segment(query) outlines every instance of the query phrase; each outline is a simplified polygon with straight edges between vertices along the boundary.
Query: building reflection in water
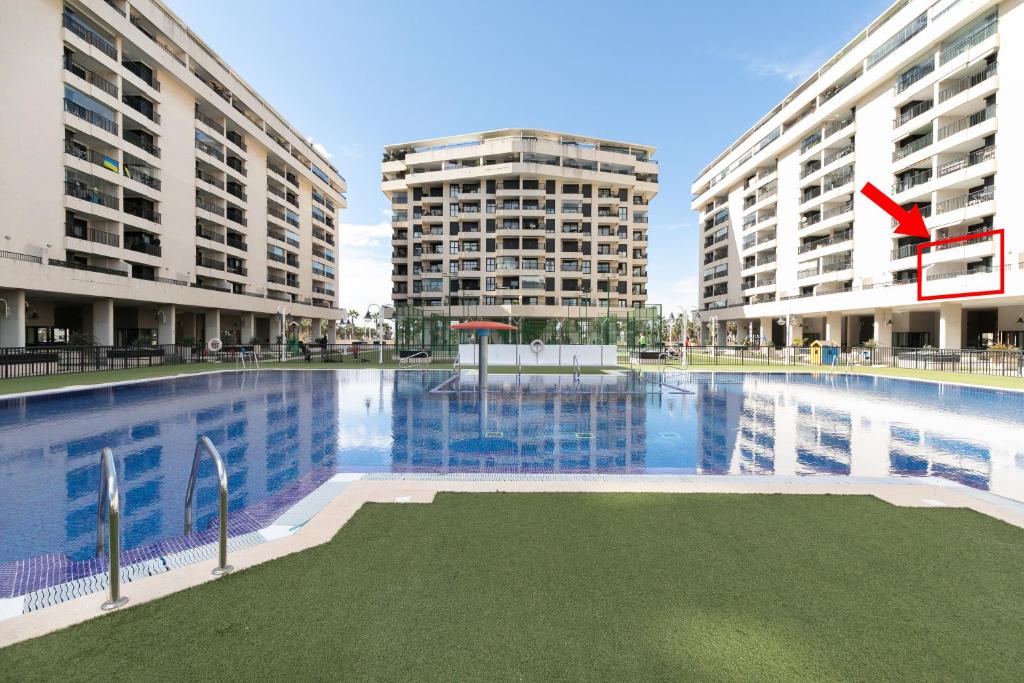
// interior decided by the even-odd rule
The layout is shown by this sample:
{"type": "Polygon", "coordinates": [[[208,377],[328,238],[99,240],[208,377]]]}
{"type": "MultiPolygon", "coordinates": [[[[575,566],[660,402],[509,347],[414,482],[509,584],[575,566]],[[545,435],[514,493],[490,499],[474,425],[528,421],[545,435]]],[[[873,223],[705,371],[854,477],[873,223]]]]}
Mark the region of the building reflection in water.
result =
{"type": "Polygon", "coordinates": [[[392,410],[392,470],[402,472],[636,472],[645,470],[646,398],[638,383],[610,378],[584,378],[578,386],[564,378],[561,385],[553,384],[551,378],[525,377],[521,381],[495,378],[483,396],[467,381],[443,391],[427,394],[438,383],[436,378],[396,372],[392,410]]]}

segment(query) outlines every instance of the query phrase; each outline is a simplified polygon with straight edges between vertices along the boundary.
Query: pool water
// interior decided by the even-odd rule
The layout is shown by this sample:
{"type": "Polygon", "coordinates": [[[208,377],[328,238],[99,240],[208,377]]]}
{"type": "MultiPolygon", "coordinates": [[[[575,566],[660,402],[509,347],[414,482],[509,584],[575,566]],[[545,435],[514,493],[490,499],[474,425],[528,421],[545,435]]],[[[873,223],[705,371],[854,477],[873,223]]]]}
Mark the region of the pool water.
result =
{"type": "MultiPolygon", "coordinates": [[[[644,378],[634,375],[584,376],[577,382],[566,376],[492,376],[483,402],[469,373],[358,370],[211,374],[0,401],[0,576],[6,563],[53,555],[82,561],[94,556],[100,449],[113,448],[121,484],[123,547],[129,549],[149,546],[182,535],[185,490],[197,437],[206,434],[226,458],[229,475],[232,532],[257,529],[336,472],[698,474],[903,476],[939,478],[1024,501],[1024,393],[861,376],[673,373],[644,378]]],[[[216,479],[212,462],[203,461],[196,496],[196,529],[208,529],[216,514],[216,479]]]]}

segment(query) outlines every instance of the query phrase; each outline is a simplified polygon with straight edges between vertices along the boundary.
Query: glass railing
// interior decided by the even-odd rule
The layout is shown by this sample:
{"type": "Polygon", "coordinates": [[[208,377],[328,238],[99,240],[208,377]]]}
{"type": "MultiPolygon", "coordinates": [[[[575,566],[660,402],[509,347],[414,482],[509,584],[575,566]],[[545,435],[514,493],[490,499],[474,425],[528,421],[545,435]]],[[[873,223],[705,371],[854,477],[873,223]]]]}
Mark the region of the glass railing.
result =
{"type": "Polygon", "coordinates": [[[958,56],[969,49],[979,44],[995,34],[997,30],[998,20],[993,20],[982,27],[942,49],[940,56],[940,63],[944,64],[958,56]]]}

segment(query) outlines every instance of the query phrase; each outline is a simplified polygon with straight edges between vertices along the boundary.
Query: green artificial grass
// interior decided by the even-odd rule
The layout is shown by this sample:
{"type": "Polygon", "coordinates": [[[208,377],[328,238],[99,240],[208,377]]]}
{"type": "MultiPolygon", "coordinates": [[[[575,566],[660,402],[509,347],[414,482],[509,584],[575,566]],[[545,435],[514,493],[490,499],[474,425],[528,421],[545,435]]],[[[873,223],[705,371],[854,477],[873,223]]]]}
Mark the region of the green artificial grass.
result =
{"type": "Polygon", "coordinates": [[[1024,530],[966,510],[897,508],[872,497],[690,494],[489,494],[440,494],[432,505],[367,504],[331,542],[156,601],[120,611],[48,636],[0,650],[0,679],[11,680],[592,680],[1019,680],[1024,653],[1024,530]]]}
{"type": "MultiPolygon", "coordinates": [[[[79,386],[86,386],[104,383],[156,378],[185,374],[230,370],[237,369],[233,363],[161,365],[148,367],[47,376],[0,379],[0,395],[79,386]]],[[[350,359],[344,362],[316,362],[306,363],[300,360],[261,363],[261,369],[308,370],[312,369],[343,370],[360,369],[443,370],[452,371],[452,363],[441,363],[413,365],[388,363],[383,364],[354,362],[350,359]]],[[[572,374],[572,367],[542,366],[523,367],[523,374],[572,374]]],[[[517,368],[513,366],[490,366],[489,371],[493,374],[516,374],[517,368]]],[[[618,369],[617,365],[609,368],[581,367],[581,374],[603,374],[606,369],[618,369]]]]}
{"type": "Polygon", "coordinates": [[[859,374],[962,384],[973,386],[1024,390],[1024,378],[1011,376],[989,375],[884,367],[845,366],[783,365],[779,364],[767,365],[726,363],[714,364],[692,363],[684,367],[676,361],[666,364],[639,364],[625,367],[644,372],[660,372],[664,370],[699,372],[746,372],[757,373],[766,372],[859,374]]]}

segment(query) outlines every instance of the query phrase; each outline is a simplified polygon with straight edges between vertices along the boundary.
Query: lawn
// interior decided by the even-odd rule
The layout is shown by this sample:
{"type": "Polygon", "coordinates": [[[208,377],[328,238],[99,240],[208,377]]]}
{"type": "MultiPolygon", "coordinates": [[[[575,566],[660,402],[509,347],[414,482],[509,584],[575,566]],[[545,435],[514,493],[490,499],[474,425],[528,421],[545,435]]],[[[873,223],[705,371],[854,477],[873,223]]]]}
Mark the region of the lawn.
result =
{"type": "MultiPolygon", "coordinates": [[[[200,364],[160,365],[151,367],[46,376],[0,379],[0,395],[104,383],[156,378],[176,375],[237,369],[233,363],[215,364],[200,364]]],[[[307,363],[297,360],[285,362],[261,362],[261,369],[364,369],[441,370],[452,371],[452,363],[439,364],[403,365],[388,363],[380,365],[375,362],[364,363],[354,362],[349,357],[345,362],[307,363]]],[[[536,366],[522,369],[524,373],[537,374],[572,374],[572,367],[536,366]]],[[[512,366],[490,366],[489,371],[493,374],[515,374],[518,368],[512,366]]],[[[580,369],[582,374],[600,374],[604,372],[602,368],[585,367],[580,369]]]]}
{"type": "Polygon", "coordinates": [[[491,494],[441,494],[432,505],[375,504],[362,508],[331,542],[153,602],[130,608],[0,652],[1,680],[218,680],[738,680],[1019,680],[1024,651],[1024,531],[964,509],[900,509],[870,497],[688,494],[491,494]]]}
{"type": "Polygon", "coordinates": [[[806,373],[831,372],[869,375],[953,383],[987,387],[1024,390],[1024,378],[1008,376],[974,374],[885,367],[841,366],[785,365],[779,364],[767,365],[726,363],[714,364],[691,364],[682,368],[677,361],[669,364],[653,364],[635,365],[631,368],[644,372],[660,372],[667,369],[672,371],[709,372],[783,372],[806,373]]]}

